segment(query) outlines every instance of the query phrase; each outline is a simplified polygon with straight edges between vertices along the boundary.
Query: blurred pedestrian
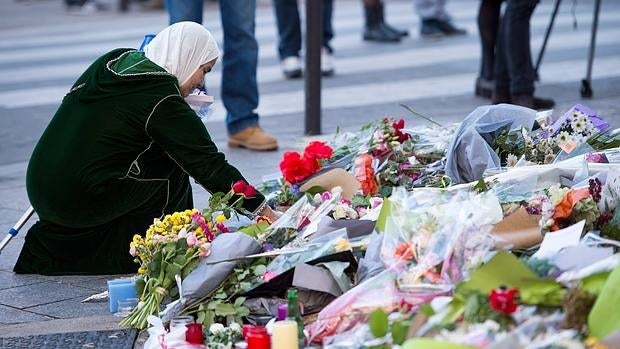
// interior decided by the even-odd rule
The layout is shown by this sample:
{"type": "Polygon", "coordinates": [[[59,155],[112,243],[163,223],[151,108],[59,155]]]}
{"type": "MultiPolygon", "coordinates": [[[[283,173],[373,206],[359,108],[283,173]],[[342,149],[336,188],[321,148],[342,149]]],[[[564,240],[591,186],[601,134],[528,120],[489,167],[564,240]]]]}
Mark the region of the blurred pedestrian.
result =
{"type": "Polygon", "coordinates": [[[400,42],[401,38],[409,35],[407,30],[398,29],[386,23],[385,18],[384,4],[382,0],[361,0],[364,6],[365,20],[365,24],[363,34],[363,39],[367,41],[386,42],[400,42]]]}
{"type": "MultiPolygon", "coordinates": [[[[128,49],[117,49],[104,54],[93,62],[78,79],[62,101],[57,111],[38,142],[29,161],[26,177],[26,186],[30,202],[39,216],[39,221],[30,228],[14,270],[18,273],[34,273],[50,275],[77,274],[120,274],[135,272],[137,267],[128,251],[134,234],[145,231],[154,218],[194,208],[189,175],[210,192],[228,192],[233,184],[244,178],[217,149],[204,125],[183,98],[204,82],[204,75],[210,71],[220,54],[217,44],[207,29],[193,22],[181,22],[164,29],[146,47],[144,52],[128,49]]],[[[259,192],[254,197],[243,202],[243,208],[248,211],[277,218],[259,192]]]]}
{"type": "MultiPolygon", "coordinates": [[[[223,43],[224,51],[221,93],[223,103],[227,111],[226,121],[228,133],[228,146],[233,147],[242,147],[252,150],[263,151],[276,150],[278,146],[276,138],[264,131],[259,125],[259,116],[255,111],[258,106],[258,88],[256,75],[258,58],[258,45],[255,35],[255,22],[256,0],[224,0],[219,2],[224,38],[223,43]]],[[[171,24],[181,21],[191,21],[202,24],[203,16],[203,0],[166,0],[166,7],[168,11],[171,24]]]]}
{"type": "Polygon", "coordinates": [[[501,5],[504,0],[481,0],[477,20],[480,37],[481,49],[481,63],[478,77],[475,84],[475,95],[484,98],[491,99],[493,91],[494,81],[495,47],[500,23],[501,5]]]}
{"type": "MultiPolygon", "coordinates": [[[[300,56],[302,45],[301,25],[297,0],[273,0],[274,11],[277,23],[278,34],[279,38],[278,43],[278,50],[282,71],[285,77],[291,79],[302,77],[302,66],[300,56]]],[[[323,76],[330,76],[334,74],[333,55],[333,50],[330,43],[334,36],[332,24],[333,8],[333,0],[323,0],[322,5],[322,22],[321,26],[323,34],[321,54],[321,72],[323,76]]]]}
{"type": "Polygon", "coordinates": [[[506,0],[506,5],[503,16],[500,22],[499,32],[496,47],[495,67],[494,76],[495,80],[493,98],[493,104],[508,103],[524,106],[533,109],[548,109],[554,106],[555,102],[551,99],[540,98],[534,96],[535,87],[534,83],[536,76],[531,59],[530,38],[530,22],[531,16],[539,0],[506,0]]]}
{"type": "Polygon", "coordinates": [[[448,0],[416,0],[414,1],[417,14],[420,16],[421,20],[420,35],[423,37],[432,38],[444,36],[466,35],[466,30],[456,27],[452,22],[450,17],[445,8],[446,2],[448,0]]]}
{"type": "Polygon", "coordinates": [[[64,0],[66,9],[68,13],[73,14],[89,14],[97,12],[107,10],[107,5],[100,2],[96,0],[64,0]]]}

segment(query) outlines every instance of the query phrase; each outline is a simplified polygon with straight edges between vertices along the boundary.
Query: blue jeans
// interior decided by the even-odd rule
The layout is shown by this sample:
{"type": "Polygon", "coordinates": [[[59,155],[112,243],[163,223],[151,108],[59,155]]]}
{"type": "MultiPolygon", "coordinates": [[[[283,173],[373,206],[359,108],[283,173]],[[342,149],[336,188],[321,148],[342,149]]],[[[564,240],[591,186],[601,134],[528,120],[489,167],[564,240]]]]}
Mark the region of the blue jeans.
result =
{"type": "MultiPolygon", "coordinates": [[[[255,22],[256,0],[219,0],[224,37],[223,44],[223,67],[221,87],[221,94],[223,103],[227,111],[226,123],[229,134],[237,133],[249,127],[258,125],[258,114],[254,111],[258,106],[258,89],[256,76],[258,56],[258,44],[254,35],[255,29],[255,22]]],[[[166,0],[166,7],[168,11],[171,24],[181,21],[193,21],[202,24],[203,0],[166,0]]]]}
{"type": "MultiPolygon", "coordinates": [[[[274,9],[277,22],[279,38],[278,48],[280,60],[293,56],[299,57],[302,45],[301,26],[297,0],[273,0],[274,9]]],[[[323,0],[322,13],[323,46],[331,53],[333,51],[329,44],[334,35],[332,26],[333,0],[323,0]]]]}
{"type": "Polygon", "coordinates": [[[539,0],[507,0],[503,18],[500,21],[500,26],[497,39],[496,48],[495,71],[495,83],[496,89],[504,90],[509,89],[511,94],[523,94],[532,95],[534,91],[535,72],[532,64],[530,44],[530,18],[539,0]]]}

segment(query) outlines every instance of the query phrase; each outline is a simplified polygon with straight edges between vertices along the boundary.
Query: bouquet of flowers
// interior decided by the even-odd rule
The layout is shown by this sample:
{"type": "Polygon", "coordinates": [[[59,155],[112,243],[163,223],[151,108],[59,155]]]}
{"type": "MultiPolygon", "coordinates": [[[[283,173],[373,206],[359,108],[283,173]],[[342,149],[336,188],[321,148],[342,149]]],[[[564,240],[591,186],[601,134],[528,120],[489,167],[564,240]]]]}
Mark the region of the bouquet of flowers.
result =
{"type": "Polygon", "coordinates": [[[608,124],[599,118],[591,110],[584,106],[578,104],[570,110],[562,117],[552,124],[542,123],[540,129],[535,130],[521,129],[512,131],[502,130],[495,139],[492,145],[501,160],[502,165],[511,167],[515,166],[521,157],[532,163],[539,164],[549,164],[554,162],[558,154],[563,151],[567,154],[584,144],[595,136],[602,137],[598,134],[608,128],[608,124]]]}
{"type": "Polygon", "coordinates": [[[147,230],[145,235],[135,234],[130,245],[130,253],[140,265],[138,272],[139,276],[136,283],[140,301],[137,307],[120,323],[125,327],[146,328],[148,315],[158,315],[163,299],[167,296],[175,297],[178,292],[177,285],[175,281],[176,277],[184,278],[197,267],[199,260],[210,255],[211,251],[211,243],[217,235],[229,232],[229,228],[225,224],[234,212],[234,208],[240,209],[244,198],[252,197],[257,193],[253,187],[242,181],[235,182],[228,193],[217,193],[212,195],[209,201],[209,207],[202,212],[196,209],[166,215],[163,219],[155,219],[153,224],[147,230]]]}

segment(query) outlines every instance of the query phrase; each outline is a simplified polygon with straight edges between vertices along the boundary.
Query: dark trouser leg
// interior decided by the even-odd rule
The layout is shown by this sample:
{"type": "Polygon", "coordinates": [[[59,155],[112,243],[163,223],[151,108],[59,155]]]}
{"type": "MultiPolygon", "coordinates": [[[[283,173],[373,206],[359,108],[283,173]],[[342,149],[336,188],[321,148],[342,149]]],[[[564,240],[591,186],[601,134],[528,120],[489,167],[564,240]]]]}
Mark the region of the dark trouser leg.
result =
{"type": "MultiPolygon", "coordinates": [[[[278,45],[279,56],[281,60],[291,56],[299,56],[301,48],[301,26],[297,0],[273,0],[274,9],[276,17],[278,32],[279,36],[278,45]]],[[[325,7],[325,3],[322,5],[325,7]]]]}
{"type": "Polygon", "coordinates": [[[508,0],[505,12],[504,19],[505,24],[504,31],[505,46],[507,61],[507,68],[509,72],[510,80],[510,89],[512,94],[527,94],[532,95],[534,91],[534,86],[535,74],[531,60],[530,39],[530,18],[539,0],[508,0]]]}
{"type": "Polygon", "coordinates": [[[499,28],[501,4],[503,0],[481,0],[477,19],[480,36],[481,50],[481,55],[480,78],[488,80],[494,80],[494,75],[495,45],[499,28]]]}
{"type": "Polygon", "coordinates": [[[333,0],[324,0],[322,5],[322,26],[323,32],[322,45],[332,54],[333,50],[329,43],[333,39],[334,35],[332,23],[333,15],[333,0]]]}

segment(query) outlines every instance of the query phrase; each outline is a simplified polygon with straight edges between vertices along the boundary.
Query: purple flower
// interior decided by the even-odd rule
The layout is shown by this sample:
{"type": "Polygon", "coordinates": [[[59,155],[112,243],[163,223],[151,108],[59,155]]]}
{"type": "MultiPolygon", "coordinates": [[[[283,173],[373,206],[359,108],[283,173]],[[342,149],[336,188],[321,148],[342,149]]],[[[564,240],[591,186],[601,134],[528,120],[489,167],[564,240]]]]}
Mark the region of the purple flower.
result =
{"type": "Polygon", "coordinates": [[[585,156],[586,161],[590,163],[609,163],[608,159],[604,153],[587,153],[585,156]]]}
{"type": "Polygon", "coordinates": [[[327,191],[321,194],[321,197],[322,201],[326,201],[330,199],[331,199],[331,193],[327,191]]]}
{"type": "Polygon", "coordinates": [[[266,252],[274,250],[274,246],[270,243],[264,243],[262,246],[263,253],[264,252],[266,252]]]}
{"type": "Polygon", "coordinates": [[[296,195],[299,195],[300,193],[300,189],[299,185],[295,184],[294,183],[291,187],[291,192],[296,195]]]}

